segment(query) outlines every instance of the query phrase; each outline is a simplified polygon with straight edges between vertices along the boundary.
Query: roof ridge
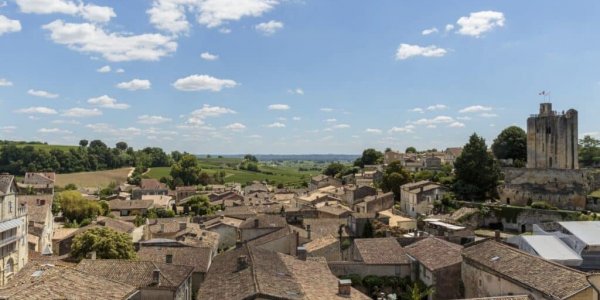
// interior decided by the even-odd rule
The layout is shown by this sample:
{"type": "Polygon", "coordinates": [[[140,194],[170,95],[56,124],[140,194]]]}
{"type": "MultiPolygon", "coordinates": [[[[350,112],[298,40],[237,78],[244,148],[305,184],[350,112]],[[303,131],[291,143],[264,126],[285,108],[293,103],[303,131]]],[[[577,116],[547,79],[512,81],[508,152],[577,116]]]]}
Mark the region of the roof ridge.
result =
{"type": "Polygon", "coordinates": [[[248,254],[248,258],[250,261],[250,269],[251,275],[254,285],[255,290],[258,295],[260,292],[260,287],[258,283],[258,281],[256,277],[256,273],[254,269],[255,267],[253,254],[254,254],[251,248],[246,244],[245,246],[247,249],[249,256],[248,254]]]}

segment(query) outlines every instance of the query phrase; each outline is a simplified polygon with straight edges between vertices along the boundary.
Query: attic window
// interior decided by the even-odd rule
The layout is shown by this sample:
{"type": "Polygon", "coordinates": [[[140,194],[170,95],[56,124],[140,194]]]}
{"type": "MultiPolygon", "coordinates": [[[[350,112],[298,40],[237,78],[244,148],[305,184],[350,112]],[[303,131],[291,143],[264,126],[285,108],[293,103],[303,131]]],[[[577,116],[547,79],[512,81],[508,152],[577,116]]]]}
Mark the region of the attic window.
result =
{"type": "Polygon", "coordinates": [[[489,260],[493,262],[494,262],[500,259],[500,257],[496,256],[493,257],[489,260]]]}

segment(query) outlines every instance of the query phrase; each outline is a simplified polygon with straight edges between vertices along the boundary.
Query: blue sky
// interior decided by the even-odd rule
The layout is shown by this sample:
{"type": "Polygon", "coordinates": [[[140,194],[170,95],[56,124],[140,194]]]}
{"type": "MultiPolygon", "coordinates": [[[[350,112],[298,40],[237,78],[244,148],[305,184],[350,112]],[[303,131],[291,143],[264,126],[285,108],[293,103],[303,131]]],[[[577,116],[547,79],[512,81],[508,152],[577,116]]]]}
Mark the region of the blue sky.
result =
{"type": "Polygon", "coordinates": [[[491,141],[507,125],[525,126],[527,115],[536,113],[543,98],[537,93],[547,90],[556,110],[579,109],[579,132],[600,136],[600,35],[600,1],[580,1],[570,7],[559,1],[373,1],[319,1],[304,0],[130,0],[124,1],[12,0],[0,2],[0,139],[38,140],[62,144],[75,144],[81,139],[101,139],[111,144],[123,140],[135,147],[154,146],[197,153],[357,153],[368,147],[402,149],[412,146],[422,149],[462,146],[474,131],[491,141]]]}

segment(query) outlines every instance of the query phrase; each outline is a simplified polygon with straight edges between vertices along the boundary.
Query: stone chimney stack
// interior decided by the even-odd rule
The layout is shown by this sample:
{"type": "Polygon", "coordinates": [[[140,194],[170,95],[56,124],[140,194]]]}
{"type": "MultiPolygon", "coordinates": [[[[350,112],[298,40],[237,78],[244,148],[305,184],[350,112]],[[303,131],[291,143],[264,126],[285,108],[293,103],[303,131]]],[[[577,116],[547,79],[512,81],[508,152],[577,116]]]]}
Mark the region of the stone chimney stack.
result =
{"type": "Polygon", "coordinates": [[[240,255],[237,260],[237,269],[238,271],[246,269],[248,266],[248,257],[245,255],[240,255]]]}
{"type": "Polygon", "coordinates": [[[338,282],[338,295],[345,297],[350,297],[351,295],[351,285],[352,283],[350,279],[340,279],[338,282]]]}
{"type": "Polygon", "coordinates": [[[160,284],[160,277],[161,271],[158,269],[154,269],[152,273],[152,284],[156,286],[159,286],[160,284]]]}
{"type": "Polygon", "coordinates": [[[303,260],[301,261],[306,261],[307,257],[307,251],[305,247],[301,246],[299,247],[297,247],[297,255],[298,259],[303,260]]]}

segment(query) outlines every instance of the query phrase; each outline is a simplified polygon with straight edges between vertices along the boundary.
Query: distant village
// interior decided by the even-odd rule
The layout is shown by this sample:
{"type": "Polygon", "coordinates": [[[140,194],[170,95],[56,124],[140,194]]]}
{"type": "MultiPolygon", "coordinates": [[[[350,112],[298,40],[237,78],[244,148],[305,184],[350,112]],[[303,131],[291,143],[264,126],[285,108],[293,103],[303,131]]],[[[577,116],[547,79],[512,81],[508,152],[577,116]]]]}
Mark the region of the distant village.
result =
{"type": "Polygon", "coordinates": [[[272,184],[268,182],[189,184],[184,174],[177,183],[142,177],[128,183],[122,182],[101,191],[91,187],[56,186],[56,172],[27,172],[22,176],[0,174],[0,256],[0,299],[388,299],[504,299],[508,300],[543,299],[599,300],[600,286],[600,208],[600,173],[595,162],[580,167],[580,147],[577,110],[554,111],[550,103],[541,103],[539,112],[531,115],[520,141],[500,135],[491,150],[476,134],[463,146],[429,151],[365,151],[354,167],[334,162],[321,174],[312,177],[303,188],[272,184]]]}

